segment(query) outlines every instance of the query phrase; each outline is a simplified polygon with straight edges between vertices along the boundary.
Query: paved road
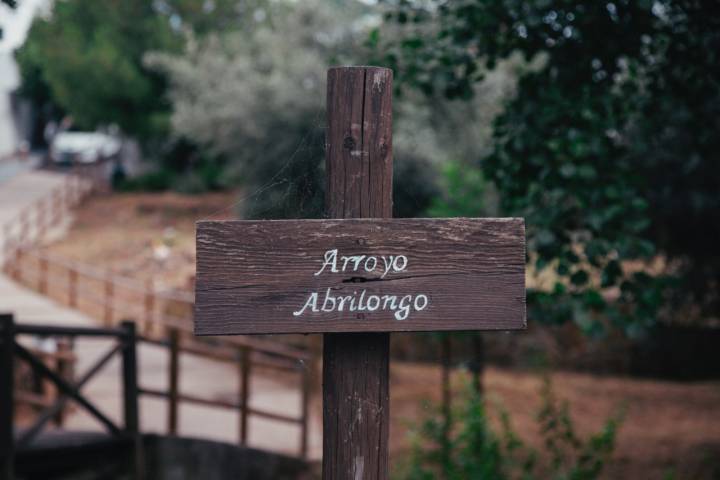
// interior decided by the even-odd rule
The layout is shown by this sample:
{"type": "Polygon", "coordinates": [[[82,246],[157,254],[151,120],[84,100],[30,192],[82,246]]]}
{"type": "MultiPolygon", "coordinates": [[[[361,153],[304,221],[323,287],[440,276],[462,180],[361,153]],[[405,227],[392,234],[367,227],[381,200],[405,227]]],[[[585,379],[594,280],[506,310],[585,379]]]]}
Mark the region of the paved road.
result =
{"type": "Polygon", "coordinates": [[[19,175],[23,173],[29,172],[37,168],[41,162],[41,157],[36,155],[21,159],[15,156],[0,159],[0,184],[6,183],[19,175]]]}
{"type": "MultiPolygon", "coordinates": [[[[72,310],[17,284],[0,274],[0,311],[10,311],[15,313],[17,321],[25,323],[92,326],[98,324],[95,320],[79,312],[72,310]]],[[[239,388],[239,373],[231,366],[192,356],[182,356],[181,361],[181,391],[212,398],[235,399],[239,388]]],[[[18,174],[0,184],[0,225],[14,216],[23,208],[46,194],[63,181],[62,174],[39,171],[32,171],[18,174]]],[[[227,411],[187,405],[182,405],[180,409],[179,434],[233,442],[237,441],[239,420],[237,414],[227,411]]],[[[285,414],[300,415],[300,391],[268,376],[256,376],[252,378],[250,405],[285,414]]],[[[249,423],[249,443],[256,447],[293,454],[297,451],[299,443],[299,428],[293,426],[251,417],[249,423]]],[[[122,412],[119,361],[115,360],[82,390],[110,417],[120,422],[122,412]]],[[[166,350],[144,344],[139,350],[140,384],[147,388],[166,388],[168,361],[166,350]]],[[[141,402],[141,424],[143,431],[165,432],[167,412],[164,400],[144,398],[141,402]]],[[[77,372],[81,374],[110,347],[110,342],[99,340],[80,340],[75,347],[78,358],[77,372]]],[[[320,418],[312,418],[309,443],[311,457],[319,459],[322,448],[320,418]]],[[[68,427],[86,430],[99,428],[96,422],[82,411],[78,410],[68,418],[68,427]]]]}

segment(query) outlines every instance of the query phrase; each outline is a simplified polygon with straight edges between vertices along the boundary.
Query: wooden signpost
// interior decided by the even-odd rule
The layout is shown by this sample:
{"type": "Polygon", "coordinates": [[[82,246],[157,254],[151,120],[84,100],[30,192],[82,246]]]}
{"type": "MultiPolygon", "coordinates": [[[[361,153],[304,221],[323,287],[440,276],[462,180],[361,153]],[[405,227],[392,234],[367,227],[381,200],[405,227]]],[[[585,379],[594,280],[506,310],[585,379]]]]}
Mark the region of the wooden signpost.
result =
{"type": "Polygon", "coordinates": [[[523,219],[392,219],[392,72],[379,67],[341,67],[328,70],[327,193],[327,220],[237,221],[198,222],[195,333],[202,335],[298,333],[324,333],[323,372],[323,475],[324,479],[386,479],[388,474],[389,376],[389,331],[509,330],[525,328],[525,240],[523,219]]]}

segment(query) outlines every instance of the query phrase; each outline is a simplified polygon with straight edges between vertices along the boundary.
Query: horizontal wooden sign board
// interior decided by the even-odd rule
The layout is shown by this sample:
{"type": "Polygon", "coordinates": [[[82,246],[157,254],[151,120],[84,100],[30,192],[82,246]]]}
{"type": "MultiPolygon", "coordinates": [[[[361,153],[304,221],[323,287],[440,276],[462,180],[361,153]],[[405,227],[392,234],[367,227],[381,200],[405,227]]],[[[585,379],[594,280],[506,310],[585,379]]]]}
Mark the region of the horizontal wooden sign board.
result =
{"type": "Polygon", "coordinates": [[[195,334],[202,335],[345,332],[482,330],[525,329],[525,239],[523,218],[455,218],[450,219],[371,219],[248,221],[206,221],[197,223],[197,258],[195,334]]]}

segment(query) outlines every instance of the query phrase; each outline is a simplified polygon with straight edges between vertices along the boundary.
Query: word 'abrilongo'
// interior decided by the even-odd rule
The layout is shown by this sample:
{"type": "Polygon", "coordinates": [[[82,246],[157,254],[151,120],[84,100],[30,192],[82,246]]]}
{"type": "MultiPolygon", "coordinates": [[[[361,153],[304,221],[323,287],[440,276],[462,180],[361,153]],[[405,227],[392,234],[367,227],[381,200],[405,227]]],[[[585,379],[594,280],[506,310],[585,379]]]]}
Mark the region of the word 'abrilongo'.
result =
{"type": "MultiPolygon", "coordinates": [[[[300,316],[308,310],[315,313],[340,311],[359,312],[392,311],[396,320],[406,320],[412,311],[421,311],[428,307],[429,301],[428,296],[424,294],[399,296],[390,294],[378,295],[373,294],[367,295],[366,290],[354,291],[352,295],[332,296],[332,288],[327,288],[322,298],[319,292],[311,292],[304,304],[299,310],[293,312],[293,316],[300,316]]],[[[370,273],[375,272],[380,274],[380,279],[384,279],[389,274],[402,272],[408,267],[408,258],[404,255],[373,256],[363,255],[340,256],[337,249],[332,249],[325,252],[321,268],[313,274],[317,277],[323,273],[365,272],[370,273]]]]}

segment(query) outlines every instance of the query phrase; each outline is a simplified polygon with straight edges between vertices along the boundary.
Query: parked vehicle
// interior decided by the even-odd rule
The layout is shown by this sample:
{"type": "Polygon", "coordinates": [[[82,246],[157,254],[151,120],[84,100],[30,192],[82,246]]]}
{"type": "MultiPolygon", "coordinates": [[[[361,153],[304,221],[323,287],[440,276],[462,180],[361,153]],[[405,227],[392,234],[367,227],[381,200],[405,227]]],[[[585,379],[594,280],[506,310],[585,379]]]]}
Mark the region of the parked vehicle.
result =
{"type": "Polygon", "coordinates": [[[50,148],[50,158],[53,163],[60,164],[71,164],[75,163],[86,164],[94,163],[104,158],[110,158],[119,153],[121,146],[121,142],[116,138],[108,134],[97,132],[89,132],[67,131],[56,134],[53,139],[50,148]]]}

